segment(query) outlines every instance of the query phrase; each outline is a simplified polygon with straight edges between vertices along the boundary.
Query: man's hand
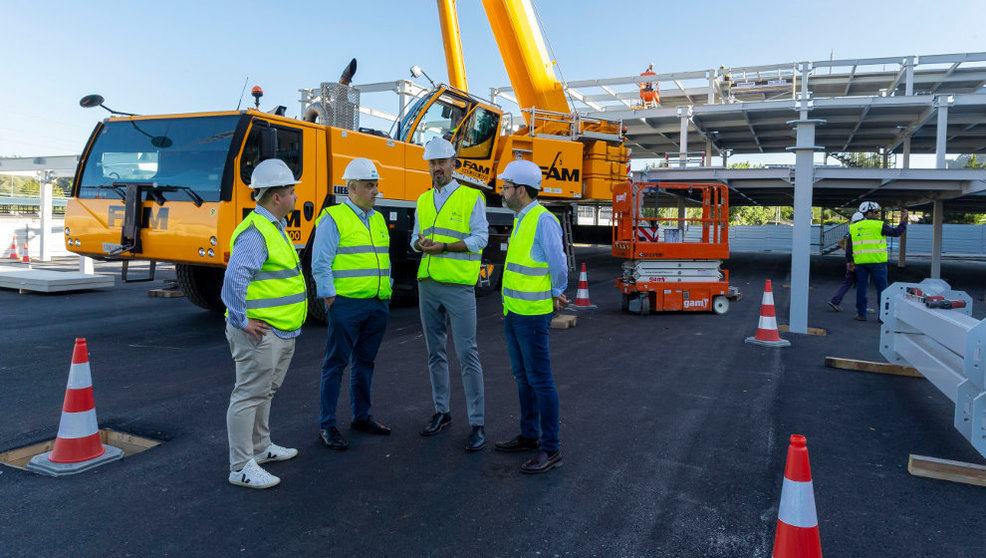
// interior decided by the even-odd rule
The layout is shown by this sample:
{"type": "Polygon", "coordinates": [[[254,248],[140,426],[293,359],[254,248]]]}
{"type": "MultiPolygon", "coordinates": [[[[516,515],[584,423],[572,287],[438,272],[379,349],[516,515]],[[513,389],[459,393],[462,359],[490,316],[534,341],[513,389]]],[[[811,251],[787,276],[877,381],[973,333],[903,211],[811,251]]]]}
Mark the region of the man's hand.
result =
{"type": "Polygon", "coordinates": [[[855,270],[855,266],[854,262],[847,262],[847,268],[849,271],[853,271],[855,270]]]}
{"type": "Polygon", "coordinates": [[[267,323],[257,319],[249,318],[247,326],[243,328],[243,331],[250,335],[254,340],[259,342],[263,336],[267,334],[270,330],[270,327],[267,323]]]}
{"type": "Polygon", "coordinates": [[[554,309],[558,311],[568,306],[569,302],[566,296],[562,293],[557,297],[553,297],[553,301],[554,309]]]}
{"type": "Polygon", "coordinates": [[[416,245],[419,250],[423,252],[427,251],[426,249],[436,244],[432,239],[428,238],[421,237],[416,241],[416,245]]]}
{"type": "Polygon", "coordinates": [[[331,307],[335,299],[335,296],[331,297],[324,297],[323,300],[325,301],[325,305],[327,310],[331,307]]]}
{"type": "Polygon", "coordinates": [[[901,210],[901,220],[902,222],[906,222],[908,218],[909,214],[908,210],[906,208],[901,210]]]}
{"type": "Polygon", "coordinates": [[[428,254],[439,254],[445,250],[445,243],[437,243],[429,239],[426,239],[428,244],[424,246],[424,243],[418,243],[421,247],[422,251],[428,254]]]}

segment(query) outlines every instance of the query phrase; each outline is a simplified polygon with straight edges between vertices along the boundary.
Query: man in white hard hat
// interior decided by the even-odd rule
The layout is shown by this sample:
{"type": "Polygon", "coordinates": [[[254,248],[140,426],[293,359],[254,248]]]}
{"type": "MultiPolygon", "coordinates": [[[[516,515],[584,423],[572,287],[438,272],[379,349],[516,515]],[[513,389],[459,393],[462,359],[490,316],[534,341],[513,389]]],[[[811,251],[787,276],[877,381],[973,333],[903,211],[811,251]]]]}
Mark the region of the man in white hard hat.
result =
{"type": "Polygon", "coordinates": [[[436,137],[426,143],[423,158],[428,162],[433,188],[418,197],[411,245],[414,250],[423,254],[417,272],[420,314],[429,358],[429,368],[435,413],[421,432],[421,436],[433,436],[450,424],[449,368],[446,350],[447,338],[446,322],[449,322],[463,381],[470,432],[465,444],[466,451],[477,451],[485,447],[484,386],[476,339],[476,313],[475,286],[479,276],[482,251],[488,241],[488,226],[484,196],[476,189],[458,184],[452,176],[456,161],[456,150],[449,141],[436,137]]]}
{"type": "MultiPolygon", "coordinates": [[[[839,240],[838,245],[845,250],[846,269],[843,281],[831,299],[827,303],[831,309],[838,312],[842,311],[840,304],[845,295],[848,291],[856,282],[855,269],[855,265],[853,261],[852,253],[851,234],[847,231],[845,235],[839,240]]],[[[851,216],[850,225],[864,219],[863,213],[857,211],[851,216]]]]}
{"type": "Polygon", "coordinates": [[[348,196],[341,203],[324,209],[316,220],[316,231],[313,249],[312,273],[317,289],[317,295],[327,306],[329,327],[321,373],[319,432],[322,441],[329,449],[344,450],[350,445],[337,428],[336,410],[342,375],[351,362],[350,383],[351,429],[381,435],[390,435],[391,429],[375,420],[371,414],[371,386],[375,360],[387,326],[392,288],[389,255],[389,232],[383,216],[373,209],[378,193],[379,173],[370,159],[356,158],[347,165],[342,177],[348,188],[348,196]]]}
{"type": "Polygon", "coordinates": [[[536,455],[521,466],[522,473],[542,473],[562,464],[559,442],[559,405],[550,365],[549,332],[552,313],[567,305],[568,301],[563,293],[568,284],[568,267],[562,241],[562,230],[558,219],[537,201],[542,179],[541,169],[531,161],[511,161],[497,178],[503,181],[501,191],[504,204],[516,214],[510,239],[502,283],[505,337],[520,400],[520,434],[508,441],[495,443],[498,451],[535,451],[536,455]]]}
{"type": "Polygon", "coordinates": [[[858,210],[864,215],[863,219],[850,225],[850,233],[856,277],[856,321],[867,321],[867,302],[866,291],[871,274],[877,290],[877,304],[879,305],[882,293],[887,286],[887,250],[886,237],[899,237],[906,229],[908,214],[907,209],[901,209],[901,223],[895,228],[879,219],[880,205],[872,201],[863,201],[858,210]]]}
{"type": "Polygon", "coordinates": [[[283,447],[271,442],[269,423],[270,404],[273,396],[283,382],[294,352],[295,342],[307,315],[306,285],[297,251],[286,233],[286,217],[293,209],[296,201],[295,186],[299,182],[285,163],[278,159],[268,159],[258,164],[252,172],[250,187],[257,193],[257,206],[234,230],[230,243],[230,255],[220,296],[226,306],[226,335],[236,367],[236,380],[227,414],[227,423],[230,452],[230,483],[256,489],[270,488],[281,480],[262,468],[261,463],[291,459],[299,453],[296,449],[283,447]]]}

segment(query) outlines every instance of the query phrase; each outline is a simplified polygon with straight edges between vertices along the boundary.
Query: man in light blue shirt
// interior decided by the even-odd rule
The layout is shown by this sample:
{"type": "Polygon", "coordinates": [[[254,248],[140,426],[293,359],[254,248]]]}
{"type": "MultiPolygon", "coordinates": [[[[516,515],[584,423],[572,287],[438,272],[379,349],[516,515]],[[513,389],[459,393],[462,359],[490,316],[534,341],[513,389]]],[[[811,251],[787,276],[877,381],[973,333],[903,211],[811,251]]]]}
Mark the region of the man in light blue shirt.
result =
{"type": "Polygon", "coordinates": [[[321,372],[319,434],[322,441],[329,449],[344,450],[350,445],[337,428],[336,410],[343,372],[351,364],[350,379],[351,429],[379,435],[390,435],[391,429],[375,420],[371,414],[371,385],[376,357],[387,326],[392,286],[389,258],[389,233],[382,216],[373,209],[378,193],[379,174],[370,159],[356,158],[348,165],[343,175],[348,187],[348,196],[341,204],[345,209],[341,211],[339,206],[324,210],[318,220],[313,247],[312,273],[318,297],[324,301],[328,312],[329,329],[321,372]]]}

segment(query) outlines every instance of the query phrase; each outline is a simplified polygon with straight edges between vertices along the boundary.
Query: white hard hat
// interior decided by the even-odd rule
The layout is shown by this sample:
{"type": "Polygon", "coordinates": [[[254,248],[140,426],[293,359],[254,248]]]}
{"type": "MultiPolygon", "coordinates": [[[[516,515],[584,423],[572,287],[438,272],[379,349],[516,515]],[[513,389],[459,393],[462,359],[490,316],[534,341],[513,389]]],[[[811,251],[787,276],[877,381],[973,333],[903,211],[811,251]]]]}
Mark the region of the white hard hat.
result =
{"type": "Polygon", "coordinates": [[[878,203],[871,201],[865,201],[860,204],[859,209],[860,212],[865,214],[866,212],[873,211],[879,211],[880,207],[878,203]]]}
{"type": "Polygon", "coordinates": [[[297,184],[301,182],[296,180],[292,172],[286,164],[281,159],[266,159],[257,165],[252,172],[251,179],[250,188],[257,190],[297,184]]]}
{"type": "Polygon", "coordinates": [[[535,163],[525,160],[514,160],[507,165],[503,173],[497,176],[498,179],[508,181],[518,185],[525,185],[541,191],[542,171],[535,163]]]}
{"type": "Polygon", "coordinates": [[[423,160],[444,159],[456,157],[456,151],[453,145],[447,140],[436,136],[427,142],[425,145],[423,160]]]}
{"type": "Polygon", "coordinates": [[[851,218],[851,222],[854,223],[864,219],[865,217],[863,213],[859,212],[855,212],[852,216],[851,218]]]}
{"type": "Polygon", "coordinates": [[[378,172],[372,161],[366,158],[354,158],[347,166],[342,176],[342,180],[368,180],[379,181],[380,177],[378,172]]]}

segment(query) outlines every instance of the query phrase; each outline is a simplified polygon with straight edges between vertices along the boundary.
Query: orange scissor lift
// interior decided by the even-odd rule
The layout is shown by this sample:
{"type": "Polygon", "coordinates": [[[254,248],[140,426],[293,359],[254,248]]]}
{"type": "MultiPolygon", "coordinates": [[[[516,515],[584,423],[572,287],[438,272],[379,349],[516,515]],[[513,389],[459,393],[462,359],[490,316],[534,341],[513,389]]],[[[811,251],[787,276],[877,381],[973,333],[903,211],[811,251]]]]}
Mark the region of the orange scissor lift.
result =
{"type": "Polygon", "coordinates": [[[729,257],[728,232],[728,189],[722,184],[713,183],[629,182],[615,187],[613,198],[613,256],[624,260],[622,277],[617,280],[617,288],[622,291],[622,310],[646,315],[653,311],[711,311],[721,315],[728,311],[730,299],[739,299],[739,294],[728,285],[728,271],[720,268],[721,262],[729,257]],[[669,216],[672,211],[677,211],[683,201],[685,207],[701,207],[701,217],[669,216]],[[701,227],[701,239],[695,239],[694,227],[701,227]]]}

